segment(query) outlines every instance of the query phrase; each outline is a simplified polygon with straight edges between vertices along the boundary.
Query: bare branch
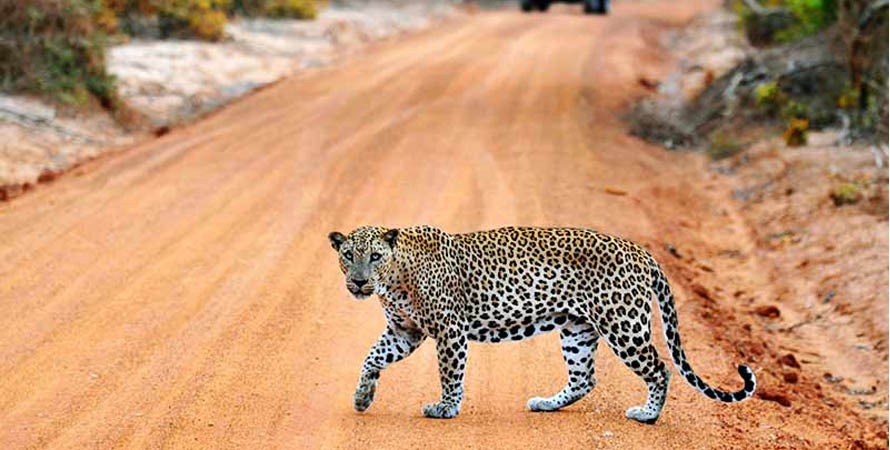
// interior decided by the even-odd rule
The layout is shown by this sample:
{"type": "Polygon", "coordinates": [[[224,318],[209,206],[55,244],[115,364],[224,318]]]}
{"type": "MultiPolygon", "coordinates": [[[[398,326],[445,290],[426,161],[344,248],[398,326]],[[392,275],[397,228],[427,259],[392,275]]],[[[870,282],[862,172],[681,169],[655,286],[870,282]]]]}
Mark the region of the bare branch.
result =
{"type": "Polygon", "coordinates": [[[876,0],[869,5],[865,10],[860,17],[858,25],[860,30],[861,29],[865,28],[874,17],[880,10],[888,7],[888,0],[876,0]]]}

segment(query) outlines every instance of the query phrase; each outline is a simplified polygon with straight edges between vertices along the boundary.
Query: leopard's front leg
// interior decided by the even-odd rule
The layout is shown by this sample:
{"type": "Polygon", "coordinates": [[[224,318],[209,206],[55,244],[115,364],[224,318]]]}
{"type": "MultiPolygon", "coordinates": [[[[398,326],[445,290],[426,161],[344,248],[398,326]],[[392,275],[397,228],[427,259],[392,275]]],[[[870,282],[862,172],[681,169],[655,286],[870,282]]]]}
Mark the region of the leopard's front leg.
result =
{"type": "Polygon", "coordinates": [[[425,405],[422,410],[423,415],[430,418],[452,418],[459,414],[463,395],[463,383],[468,351],[468,339],[462,327],[455,327],[444,330],[436,339],[438,361],[442,393],[441,402],[425,405]]]}
{"type": "Polygon", "coordinates": [[[419,347],[425,338],[422,333],[410,331],[395,331],[388,326],[369,351],[363,363],[359,379],[354,396],[354,408],[358,411],[365,411],[373,401],[380,372],[389,365],[403,359],[419,347]]]}

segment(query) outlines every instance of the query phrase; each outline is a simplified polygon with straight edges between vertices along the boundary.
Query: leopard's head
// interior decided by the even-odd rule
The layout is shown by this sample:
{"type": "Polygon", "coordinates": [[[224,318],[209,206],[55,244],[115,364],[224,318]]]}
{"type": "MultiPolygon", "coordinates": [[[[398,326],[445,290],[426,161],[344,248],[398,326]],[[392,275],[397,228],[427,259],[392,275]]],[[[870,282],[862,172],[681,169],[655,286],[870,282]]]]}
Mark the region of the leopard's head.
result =
{"type": "Polygon", "coordinates": [[[359,227],[347,236],[337,232],[331,232],[328,236],[332,247],[338,252],[340,267],[345,277],[346,287],[357,299],[362,300],[372,295],[381,279],[388,273],[393,257],[399,232],[397,229],[388,229],[377,227],[359,227]]]}

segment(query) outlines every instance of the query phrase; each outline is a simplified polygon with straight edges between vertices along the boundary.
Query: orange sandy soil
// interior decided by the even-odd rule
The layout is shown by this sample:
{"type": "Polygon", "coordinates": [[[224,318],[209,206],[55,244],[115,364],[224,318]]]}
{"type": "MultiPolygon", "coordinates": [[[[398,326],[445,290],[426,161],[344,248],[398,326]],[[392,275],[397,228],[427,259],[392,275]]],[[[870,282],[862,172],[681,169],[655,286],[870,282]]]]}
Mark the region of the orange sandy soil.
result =
{"type": "Polygon", "coordinates": [[[842,404],[858,411],[886,430],[888,414],[888,209],[886,156],[879,154],[877,164],[874,152],[864,143],[845,148],[836,144],[838,133],[813,133],[808,146],[788,149],[779,138],[766,140],[728,161],[714,164],[710,168],[727,176],[718,177],[729,182],[739,212],[749,226],[753,252],[764,272],[762,282],[770,288],[767,292],[735,292],[736,297],[750,304],[759,324],[777,343],[776,350],[783,359],[774,374],[795,384],[813,384],[817,396],[829,406],[842,404]],[[838,186],[851,183],[859,187],[860,198],[855,204],[836,205],[832,197],[838,186]],[[801,370],[797,371],[788,355],[792,355],[801,370]]]}
{"type": "MultiPolygon", "coordinates": [[[[886,366],[887,345],[830,363],[860,326],[867,346],[887,321],[856,319],[856,326],[804,325],[786,334],[773,328],[806,316],[791,297],[824,286],[814,262],[811,284],[786,284],[787,263],[762,251],[763,243],[730,193],[736,180],[709,174],[705,159],[666,151],[630,137],[617,114],[644,90],[636,80],[664,77],[673,62],[658,45],[662,31],[687,23],[696,13],[718,7],[714,0],[677,1],[618,2],[609,18],[583,16],[577,7],[555,7],[550,14],[524,15],[512,10],[478,13],[403,39],[375,45],[333,67],[306,72],[235,103],[205,119],[113,157],[102,158],[0,207],[0,448],[631,448],[838,448],[887,446],[886,423],[871,417],[834,386],[875,379],[886,366]],[[419,408],[439,395],[434,348],[428,344],[383,374],[374,405],[362,415],[352,410],[352,394],[362,357],[384,326],[377,301],[355,302],[349,298],[325,234],[367,223],[395,226],[429,223],[457,233],[509,224],[586,226],[626,237],[647,245],[664,265],[676,291],[681,332],[694,367],[705,379],[728,389],[738,388],[737,363],[755,367],[765,396],[732,406],[710,401],[675,377],[664,414],[654,427],[626,420],[624,410],[645,400],[645,385],[603,346],[597,355],[598,387],[585,399],[559,413],[537,414],[526,411],[526,398],[558,391],[566,377],[555,333],[513,345],[472,345],[462,415],[448,422],[423,419],[419,408]],[[750,312],[760,304],[779,304],[779,319],[767,319],[750,312]],[[788,368],[778,359],[792,352],[802,369],[788,368]],[[820,377],[827,369],[846,380],[830,385],[820,377]],[[785,380],[786,371],[799,374],[796,384],[785,380]]],[[[854,291],[832,281],[836,301],[859,307],[854,291]]],[[[861,264],[886,270],[886,252],[861,264]]],[[[886,400],[886,373],[876,387],[886,400]]]]}

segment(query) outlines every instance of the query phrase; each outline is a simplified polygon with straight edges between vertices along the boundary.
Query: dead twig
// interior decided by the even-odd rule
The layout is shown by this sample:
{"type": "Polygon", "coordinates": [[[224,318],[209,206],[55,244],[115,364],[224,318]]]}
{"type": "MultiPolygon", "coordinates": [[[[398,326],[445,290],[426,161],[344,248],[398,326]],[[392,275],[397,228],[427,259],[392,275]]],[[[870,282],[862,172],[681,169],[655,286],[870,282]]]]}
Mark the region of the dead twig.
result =
{"type": "MultiPolygon", "coordinates": [[[[795,330],[801,327],[823,319],[825,315],[835,310],[837,305],[832,305],[832,306],[823,311],[794,324],[784,328],[780,331],[786,332],[790,332],[795,330]]],[[[829,292],[823,300],[823,302],[830,301],[834,296],[834,292],[829,292]]]]}
{"type": "Polygon", "coordinates": [[[823,314],[817,314],[817,315],[799,322],[781,330],[784,332],[789,332],[793,331],[798,328],[803,326],[814,322],[821,319],[823,316],[823,314]]]}
{"type": "Polygon", "coordinates": [[[604,192],[613,195],[619,196],[623,196],[627,195],[627,192],[623,190],[615,188],[610,187],[606,187],[605,189],[604,187],[604,192]]]}
{"type": "Polygon", "coordinates": [[[873,144],[870,148],[874,156],[875,164],[878,170],[882,170],[884,166],[884,160],[886,157],[884,151],[877,146],[873,144]]]}
{"type": "Polygon", "coordinates": [[[838,111],[837,114],[841,121],[842,127],[836,144],[840,146],[848,147],[852,144],[851,125],[851,121],[848,114],[842,111],[838,111]]]}

